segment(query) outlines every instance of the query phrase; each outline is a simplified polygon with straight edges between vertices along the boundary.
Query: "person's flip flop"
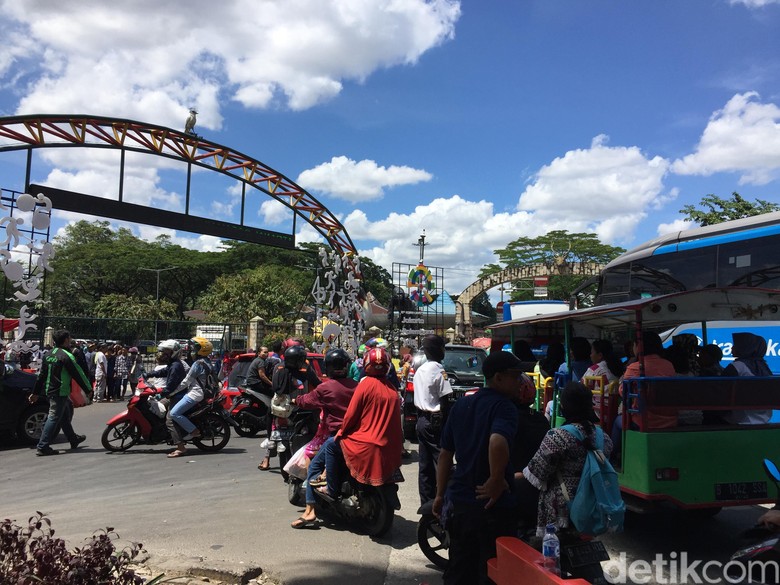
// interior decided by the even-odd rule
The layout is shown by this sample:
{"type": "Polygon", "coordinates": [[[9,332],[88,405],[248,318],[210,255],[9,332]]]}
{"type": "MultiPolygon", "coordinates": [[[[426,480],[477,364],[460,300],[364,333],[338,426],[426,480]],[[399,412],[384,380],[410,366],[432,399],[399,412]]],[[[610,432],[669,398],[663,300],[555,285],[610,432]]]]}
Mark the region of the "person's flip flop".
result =
{"type": "Polygon", "coordinates": [[[291,523],[291,527],[294,529],[309,529],[318,527],[318,523],[317,519],[310,520],[303,517],[300,517],[291,523]]]}
{"type": "Polygon", "coordinates": [[[167,457],[169,458],[173,458],[180,457],[186,454],[186,451],[176,450],[170,453],[169,453],[167,457]]]}
{"type": "Polygon", "coordinates": [[[260,461],[262,462],[258,465],[258,469],[261,470],[266,471],[264,470],[269,470],[270,466],[270,461],[266,459],[267,460],[260,461]]]}

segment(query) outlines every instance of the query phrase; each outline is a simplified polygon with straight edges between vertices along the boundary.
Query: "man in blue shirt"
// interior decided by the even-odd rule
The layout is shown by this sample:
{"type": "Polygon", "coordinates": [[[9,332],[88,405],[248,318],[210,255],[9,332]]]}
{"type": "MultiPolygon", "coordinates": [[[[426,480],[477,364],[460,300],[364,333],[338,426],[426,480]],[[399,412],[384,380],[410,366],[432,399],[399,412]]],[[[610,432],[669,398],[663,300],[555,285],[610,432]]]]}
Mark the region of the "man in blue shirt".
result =
{"type": "Polygon", "coordinates": [[[487,583],[487,560],[496,555],[496,537],[514,535],[517,529],[516,506],[513,494],[509,491],[513,481],[513,471],[510,461],[510,449],[517,430],[517,411],[511,400],[520,396],[523,375],[522,362],[510,352],[497,351],[490,354],[482,364],[487,386],[473,395],[459,399],[451,410],[441,438],[441,450],[438,463],[436,496],[433,506],[434,513],[446,523],[450,535],[449,564],[442,579],[445,585],[487,583]],[[452,469],[455,456],[458,463],[454,474],[452,469]]]}

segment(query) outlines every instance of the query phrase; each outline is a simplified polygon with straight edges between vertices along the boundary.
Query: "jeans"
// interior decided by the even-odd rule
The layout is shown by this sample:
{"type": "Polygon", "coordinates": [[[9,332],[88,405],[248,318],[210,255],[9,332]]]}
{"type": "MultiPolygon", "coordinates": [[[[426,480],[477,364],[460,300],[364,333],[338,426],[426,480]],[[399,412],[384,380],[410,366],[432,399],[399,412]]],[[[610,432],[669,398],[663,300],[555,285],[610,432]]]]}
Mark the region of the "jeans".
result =
{"type": "Polygon", "coordinates": [[[313,505],[317,502],[314,493],[314,488],[311,484],[322,472],[326,468],[325,453],[321,448],[310,462],[308,470],[305,500],[307,505],[313,505]]]}
{"type": "MultiPolygon", "coordinates": [[[[317,457],[323,456],[326,473],[326,479],[328,492],[335,497],[340,493],[340,481],[342,470],[346,467],[342,450],[340,443],[336,442],[334,437],[330,437],[325,441],[317,455],[317,457]]],[[[308,490],[307,492],[307,502],[308,500],[308,490]]]]}
{"type": "Polygon", "coordinates": [[[49,394],[49,410],[48,414],[41,437],[37,446],[38,449],[46,449],[56,436],[61,429],[69,441],[73,442],[77,436],[72,427],[71,421],[73,412],[69,396],[53,395],[49,394]]]}
{"type": "Polygon", "coordinates": [[[167,425],[175,442],[179,443],[181,440],[178,430],[173,423],[178,425],[188,434],[194,431],[196,427],[184,414],[191,410],[198,402],[185,395],[170,408],[168,415],[167,425]]]}

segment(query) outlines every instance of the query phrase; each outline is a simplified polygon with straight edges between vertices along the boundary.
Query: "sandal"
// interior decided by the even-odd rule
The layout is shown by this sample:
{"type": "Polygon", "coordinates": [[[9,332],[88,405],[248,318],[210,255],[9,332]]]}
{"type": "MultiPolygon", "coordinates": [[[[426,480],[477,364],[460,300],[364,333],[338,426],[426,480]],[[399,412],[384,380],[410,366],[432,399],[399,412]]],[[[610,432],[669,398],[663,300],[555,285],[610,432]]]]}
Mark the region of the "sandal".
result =
{"type": "Polygon", "coordinates": [[[269,470],[270,466],[270,459],[267,457],[263,459],[260,464],[259,463],[257,469],[264,471],[269,470]]]}
{"type": "Polygon", "coordinates": [[[303,529],[318,528],[318,519],[307,519],[302,516],[297,519],[290,524],[293,529],[303,529]]]}
{"type": "Polygon", "coordinates": [[[180,457],[186,454],[186,451],[177,449],[166,456],[169,458],[173,458],[180,457]]]}
{"type": "Polygon", "coordinates": [[[311,481],[310,484],[313,487],[317,487],[326,486],[327,484],[326,478],[319,476],[311,481]]]}

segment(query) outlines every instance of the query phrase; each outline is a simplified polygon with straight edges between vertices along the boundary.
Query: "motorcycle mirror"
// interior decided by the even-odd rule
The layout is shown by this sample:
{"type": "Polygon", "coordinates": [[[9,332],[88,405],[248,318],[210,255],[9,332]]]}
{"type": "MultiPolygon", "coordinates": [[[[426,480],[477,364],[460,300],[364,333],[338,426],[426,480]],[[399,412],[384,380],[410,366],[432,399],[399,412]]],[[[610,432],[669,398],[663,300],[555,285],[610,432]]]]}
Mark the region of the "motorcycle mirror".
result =
{"type": "Polygon", "coordinates": [[[775,463],[768,459],[763,459],[763,465],[766,472],[775,482],[780,482],[780,471],[775,463]]]}

